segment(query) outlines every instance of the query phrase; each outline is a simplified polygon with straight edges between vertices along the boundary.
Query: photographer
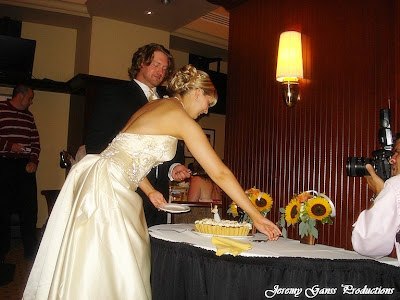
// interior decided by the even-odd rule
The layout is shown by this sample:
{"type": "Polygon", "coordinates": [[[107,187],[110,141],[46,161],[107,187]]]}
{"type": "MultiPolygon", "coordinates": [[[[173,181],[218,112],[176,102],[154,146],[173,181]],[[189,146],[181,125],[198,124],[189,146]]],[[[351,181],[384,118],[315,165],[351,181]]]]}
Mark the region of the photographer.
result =
{"type": "Polygon", "coordinates": [[[367,163],[366,167],[370,175],[364,177],[369,187],[377,196],[370,208],[361,212],[355,224],[353,225],[352,242],[354,250],[363,255],[377,258],[385,256],[391,253],[395,244],[396,247],[397,257],[400,262],[400,164],[400,135],[397,134],[392,152],[393,153],[389,161],[391,168],[391,173],[392,177],[384,182],[375,172],[373,167],[367,163]]]}

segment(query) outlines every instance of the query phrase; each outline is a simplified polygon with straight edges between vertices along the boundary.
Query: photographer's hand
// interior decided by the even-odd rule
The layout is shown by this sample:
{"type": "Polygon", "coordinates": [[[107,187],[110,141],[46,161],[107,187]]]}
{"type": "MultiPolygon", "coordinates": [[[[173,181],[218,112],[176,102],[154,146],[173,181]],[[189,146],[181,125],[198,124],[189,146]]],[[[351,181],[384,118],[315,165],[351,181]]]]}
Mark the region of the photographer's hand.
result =
{"type": "Polygon", "coordinates": [[[366,168],[370,175],[371,176],[364,176],[365,179],[368,185],[369,189],[373,191],[373,192],[376,196],[380,193],[383,188],[384,184],[384,181],[375,173],[374,169],[371,164],[366,164],[366,168]]]}

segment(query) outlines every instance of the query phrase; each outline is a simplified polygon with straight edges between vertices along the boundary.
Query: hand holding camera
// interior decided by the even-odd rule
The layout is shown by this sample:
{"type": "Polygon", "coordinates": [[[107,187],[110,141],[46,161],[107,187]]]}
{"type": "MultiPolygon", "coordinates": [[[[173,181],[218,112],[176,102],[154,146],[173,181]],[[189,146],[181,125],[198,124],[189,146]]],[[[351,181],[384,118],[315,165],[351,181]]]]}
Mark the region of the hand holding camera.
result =
{"type": "Polygon", "coordinates": [[[348,176],[353,177],[361,177],[366,175],[370,175],[370,173],[366,167],[367,164],[370,164],[377,175],[384,181],[391,177],[391,166],[389,162],[392,155],[391,150],[393,146],[393,142],[392,135],[390,127],[390,109],[380,109],[380,123],[381,127],[379,130],[378,138],[381,145],[381,149],[376,150],[372,152],[373,159],[369,158],[359,157],[348,157],[346,163],[346,171],[348,176]]]}
{"type": "Polygon", "coordinates": [[[367,163],[366,168],[370,175],[364,177],[367,183],[369,188],[375,194],[373,195],[378,195],[381,191],[383,189],[384,183],[383,179],[378,176],[375,172],[374,168],[369,163],[368,165],[367,163]]]}

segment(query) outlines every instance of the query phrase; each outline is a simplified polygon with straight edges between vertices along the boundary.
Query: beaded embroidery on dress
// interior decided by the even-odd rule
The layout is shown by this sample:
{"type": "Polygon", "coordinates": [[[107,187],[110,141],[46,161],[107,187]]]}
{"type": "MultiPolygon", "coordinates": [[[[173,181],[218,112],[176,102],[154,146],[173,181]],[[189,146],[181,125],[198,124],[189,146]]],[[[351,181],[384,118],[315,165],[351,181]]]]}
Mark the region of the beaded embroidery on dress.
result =
{"type": "Polygon", "coordinates": [[[127,133],[118,134],[113,141],[101,154],[102,157],[109,159],[120,167],[122,172],[126,175],[128,179],[134,183],[136,188],[140,181],[147,175],[151,168],[164,162],[170,160],[174,157],[176,150],[176,138],[170,136],[152,135],[139,135],[127,133]]]}
{"type": "Polygon", "coordinates": [[[162,135],[144,135],[120,133],[101,155],[87,155],[77,164],[72,167],[60,193],[52,212],[22,299],[151,299],[150,274],[150,245],[142,200],[136,192],[138,183],[147,175],[151,168],[174,157],[176,150],[177,141],[174,137],[162,135]]]}

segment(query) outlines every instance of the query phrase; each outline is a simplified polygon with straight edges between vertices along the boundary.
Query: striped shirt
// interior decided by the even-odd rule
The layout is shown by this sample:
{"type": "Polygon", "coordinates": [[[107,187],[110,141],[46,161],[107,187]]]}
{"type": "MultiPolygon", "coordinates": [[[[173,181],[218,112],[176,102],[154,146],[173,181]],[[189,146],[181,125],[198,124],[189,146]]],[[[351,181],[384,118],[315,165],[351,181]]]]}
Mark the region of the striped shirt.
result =
{"type": "Polygon", "coordinates": [[[8,101],[0,101],[0,157],[15,158],[22,158],[29,159],[29,161],[38,164],[40,151],[40,144],[38,131],[32,113],[28,110],[18,110],[8,101]],[[15,142],[23,146],[27,151],[18,153],[11,151],[12,146],[15,142]]]}

